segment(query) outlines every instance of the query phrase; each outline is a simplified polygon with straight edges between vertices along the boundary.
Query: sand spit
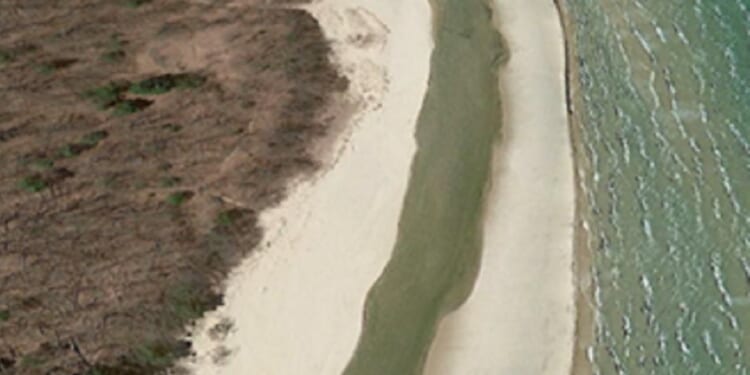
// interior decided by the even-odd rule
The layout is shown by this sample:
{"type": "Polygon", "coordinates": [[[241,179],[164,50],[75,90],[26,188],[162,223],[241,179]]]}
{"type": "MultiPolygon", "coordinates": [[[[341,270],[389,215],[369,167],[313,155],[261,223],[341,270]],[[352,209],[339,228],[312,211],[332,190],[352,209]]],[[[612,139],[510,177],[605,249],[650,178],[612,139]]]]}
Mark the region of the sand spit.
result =
{"type": "Polygon", "coordinates": [[[199,323],[194,339],[197,357],[185,365],[200,375],[224,374],[285,375],[341,373],[354,349],[360,330],[363,305],[368,290],[389,258],[395,240],[399,215],[415,147],[414,128],[428,80],[430,54],[432,47],[429,2],[423,1],[375,0],[323,0],[310,6],[310,10],[320,21],[333,46],[339,64],[351,81],[351,99],[360,109],[339,145],[335,160],[328,170],[311,181],[301,183],[284,203],[261,216],[266,235],[263,247],[241,265],[229,279],[225,305],[199,323]]]}
{"type": "Polygon", "coordinates": [[[573,271],[574,169],[566,112],[563,34],[554,2],[542,0],[495,0],[500,30],[507,41],[511,59],[501,72],[501,85],[505,113],[501,141],[496,150],[485,227],[482,267],[473,293],[465,305],[444,319],[431,349],[425,373],[429,375],[470,374],[561,375],[569,373],[573,349],[575,316],[573,271]]]}

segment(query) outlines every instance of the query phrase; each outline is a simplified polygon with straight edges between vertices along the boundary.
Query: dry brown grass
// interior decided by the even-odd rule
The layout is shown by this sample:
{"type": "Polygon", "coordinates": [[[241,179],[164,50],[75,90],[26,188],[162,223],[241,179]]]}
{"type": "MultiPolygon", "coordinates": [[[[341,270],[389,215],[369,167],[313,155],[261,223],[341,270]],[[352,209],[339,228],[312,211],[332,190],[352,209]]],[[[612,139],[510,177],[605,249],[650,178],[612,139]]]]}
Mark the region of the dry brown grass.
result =
{"type": "Polygon", "coordinates": [[[315,170],[316,161],[309,149],[331,131],[330,126],[319,119],[333,92],[343,90],[346,84],[328,61],[329,49],[315,20],[303,11],[235,4],[231,8],[228,1],[199,2],[160,0],[131,4],[119,1],[75,0],[61,2],[8,0],[0,3],[0,225],[0,374],[152,374],[168,366],[175,356],[189,353],[189,343],[176,340],[187,323],[221,302],[221,283],[228,271],[260,241],[257,213],[282,199],[289,178],[315,170]],[[202,78],[200,84],[176,87],[157,93],[128,88],[148,78],[189,73],[202,78]],[[91,95],[92,89],[105,87],[104,91],[91,95]]]}

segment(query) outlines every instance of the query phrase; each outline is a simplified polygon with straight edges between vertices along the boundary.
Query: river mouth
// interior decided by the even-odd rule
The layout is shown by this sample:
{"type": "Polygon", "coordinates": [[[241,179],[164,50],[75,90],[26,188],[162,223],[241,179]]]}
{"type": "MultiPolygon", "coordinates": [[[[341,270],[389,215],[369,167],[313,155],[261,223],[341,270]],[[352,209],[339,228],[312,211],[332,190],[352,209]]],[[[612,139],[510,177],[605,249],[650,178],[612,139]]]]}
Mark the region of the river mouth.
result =
{"type": "Polygon", "coordinates": [[[502,118],[498,80],[498,68],[504,56],[504,49],[492,19],[492,10],[485,0],[433,0],[435,45],[432,56],[429,85],[418,121],[416,135],[418,148],[412,163],[410,179],[402,209],[397,240],[390,260],[380,277],[369,292],[365,308],[363,329],[357,348],[344,374],[417,374],[422,372],[429,347],[441,318],[464,302],[471,292],[481,259],[483,206],[490,170],[493,146],[497,140],[502,118]]]}

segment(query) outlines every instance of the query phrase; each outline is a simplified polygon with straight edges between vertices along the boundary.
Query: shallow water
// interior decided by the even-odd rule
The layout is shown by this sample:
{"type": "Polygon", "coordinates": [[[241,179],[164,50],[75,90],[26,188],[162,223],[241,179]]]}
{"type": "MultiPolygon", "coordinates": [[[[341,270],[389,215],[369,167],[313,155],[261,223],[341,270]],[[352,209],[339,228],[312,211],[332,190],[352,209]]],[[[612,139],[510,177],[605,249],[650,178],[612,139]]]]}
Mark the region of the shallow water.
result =
{"type": "Polygon", "coordinates": [[[596,338],[589,353],[596,374],[750,374],[750,0],[626,0],[569,0],[570,10],[576,21],[578,63],[584,105],[582,138],[591,170],[584,177],[588,207],[584,215],[590,229],[589,245],[594,254],[596,338]]]}
{"type": "Polygon", "coordinates": [[[344,375],[420,374],[439,321],[447,313],[456,308],[468,297],[476,277],[481,257],[481,223],[485,191],[490,173],[491,155],[502,119],[497,75],[503,52],[500,37],[491,20],[491,10],[485,0],[433,0],[435,43],[432,55],[429,84],[417,124],[416,137],[418,147],[411,168],[411,174],[399,221],[397,240],[391,257],[382,274],[369,292],[365,308],[363,330],[357,347],[344,375]]]}

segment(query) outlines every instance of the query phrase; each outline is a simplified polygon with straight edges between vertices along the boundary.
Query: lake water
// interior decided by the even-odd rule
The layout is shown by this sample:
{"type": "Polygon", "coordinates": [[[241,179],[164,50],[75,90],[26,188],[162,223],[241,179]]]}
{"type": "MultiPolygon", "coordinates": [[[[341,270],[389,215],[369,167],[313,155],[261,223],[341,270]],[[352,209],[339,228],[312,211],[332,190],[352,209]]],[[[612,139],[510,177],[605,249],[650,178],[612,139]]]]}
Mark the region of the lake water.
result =
{"type": "Polygon", "coordinates": [[[589,169],[584,177],[587,207],[583,213],[590,230],[589,246],[593,254],[594,296],[596,315],[595,339],[589,352],[596,374],[750,374],[750,0],[569,0],[570,11],[575,20],[577,52],[583,108],[579,108],[583,122],[582,137],[589,169]]]}

